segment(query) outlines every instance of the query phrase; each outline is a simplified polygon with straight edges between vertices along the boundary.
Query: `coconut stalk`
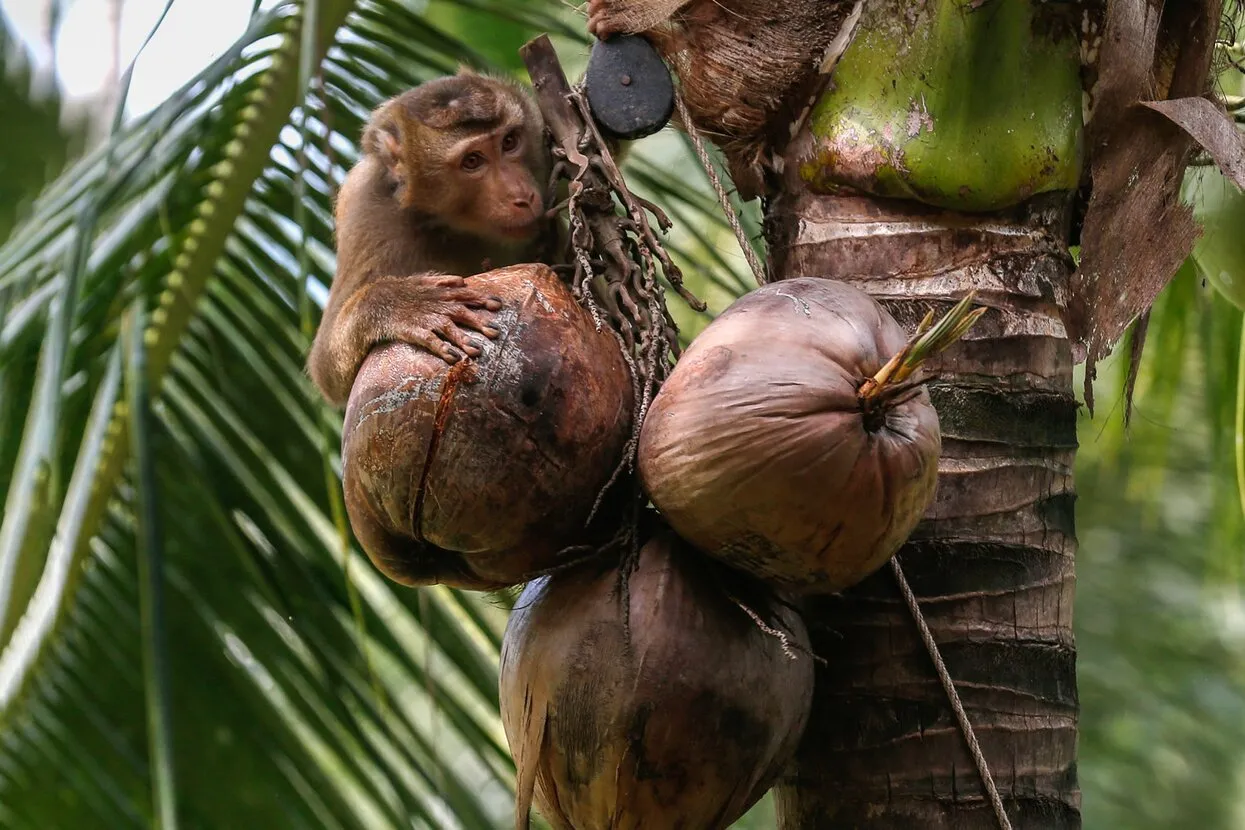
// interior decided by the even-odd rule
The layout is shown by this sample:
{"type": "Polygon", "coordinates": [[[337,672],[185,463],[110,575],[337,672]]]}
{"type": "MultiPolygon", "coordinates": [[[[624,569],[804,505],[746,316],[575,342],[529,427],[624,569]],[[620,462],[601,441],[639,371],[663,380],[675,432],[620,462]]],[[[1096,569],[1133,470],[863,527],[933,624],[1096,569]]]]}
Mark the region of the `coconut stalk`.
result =
{"type": "MultiPolygon", "coordinates": [[[[1049,830],[1080,827],[1080,798],[1076,773],[1077,697],[1072,615],[1074,583],[1073,465],[1077,438],[1071,348],[1064,323],[1070,281],[1071,196],[1082,176],[1081,7],[1016,0],[934,0],[920,5],[901,0],[875,0],[865,5],[854,42],[843,55],[832,83],[786,151],[784,189],[770,205],[765,225],[776,279],[822,276],[842,280],[876,297],[908,331],[973,290],[987,309],[961,343],[927,360],[937,379],[926,385],[942,425],[942,452],[934,501],[898,556],[955,682],[1014,827],[1049,830]]],[[[819,669],[813,711],[791,775],[775,791],[779,826],[787,830],[927,828],[974,830],[999,826],[951,708],[891,574],[883,571],[839,595],[811,598],[804,607],[814,648],[835,670],[819,669]]],[[[893,384],[900,365],[881,379],[893,384]]]]}

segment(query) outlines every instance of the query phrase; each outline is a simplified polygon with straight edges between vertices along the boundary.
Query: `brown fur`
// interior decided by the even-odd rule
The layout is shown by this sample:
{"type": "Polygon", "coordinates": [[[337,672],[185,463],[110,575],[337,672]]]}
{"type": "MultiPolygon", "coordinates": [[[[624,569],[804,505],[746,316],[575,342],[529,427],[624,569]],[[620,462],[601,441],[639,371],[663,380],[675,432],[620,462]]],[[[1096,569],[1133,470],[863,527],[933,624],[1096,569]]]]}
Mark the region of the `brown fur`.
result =
{"type": "Polygon", "coordinates": [[[345,404],[355,377],[368,352],[378,344],[396,340],[418,346],[452,363],[481,352],[482,343],[468,331],[495,338],[499,331],[490,325],[491,313],[501,309],[501,300],[473,287],[464,277],[499,267],[538,259],[554,228],[546,217],[543,193],[551,166],[542,117],[529,93],[512,83],[462,70],[458,75],[427,82],[380,105],[362,134],[362,157],[347,177],[336,200],[337,270],[308,361],[309,375],[328,401],[338,406],[345,404]],[[479,154],[475,170],[463,168],[470,154],[479,154]]]}
{"type": "Polygon", "coordinates": [[[620,33],[644,33],[679,75],[683,97],[695,126],[722,147],[737,186],[745,197],[761,196],[769,152],[783,141],[781,133],[789,119],[782,116],[790,107],[797,111],[804,102],[791,100],[814,75],[823,55],[853,4],[846,0],[588,0],[588,29],[600,38],[620,33]]]}

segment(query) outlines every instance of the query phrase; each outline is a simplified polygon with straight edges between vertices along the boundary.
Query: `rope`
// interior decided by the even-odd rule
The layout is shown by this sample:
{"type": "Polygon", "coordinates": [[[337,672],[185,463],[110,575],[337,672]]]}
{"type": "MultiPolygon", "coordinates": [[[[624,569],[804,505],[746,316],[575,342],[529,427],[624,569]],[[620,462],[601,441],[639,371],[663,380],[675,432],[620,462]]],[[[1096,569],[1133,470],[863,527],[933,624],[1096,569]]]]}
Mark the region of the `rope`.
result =
{"type": "MultiPolygon", "coordinates": [[[[909,586],[897,557],[890,560],[894,576],[939,678],[985,788],[1001,830],[1013,830],[988,764],[956,688],[922,612],[917,598],[909,586]]],[[[765,285],[764,268],[741,225],[738,216],[712,163],[700,133],[695,127],[681,95],[676,86],[674,100],[685,130],[708,177],[731,228],[758,284],[765,285]]]]}
{"type": "Polygon", "coordinates": [[[994,781],[987,761],[977,739],[973,728],[932,634],[926,623],[917,598],[907,582],[897,557],[893,557],[890,561],[895,579],[914,620],[926,649],[934,665],[937,674],[951,705],[994,810],[999,825],[1002,830],[1013,829],[994,781]]]}
{"type": "Polygon", "coordinates": [[[723,210],[725,218],[733,231],[742,252],[753,273],[758,285],[764,285],[766,281],[764,277],[765,269],[743,228],[737,214],[713,165],[702,136],[694,125],[677,85],[674,94],[674,100],[685,130],[692,143],[698,158],[708,177],[723,210]]]}

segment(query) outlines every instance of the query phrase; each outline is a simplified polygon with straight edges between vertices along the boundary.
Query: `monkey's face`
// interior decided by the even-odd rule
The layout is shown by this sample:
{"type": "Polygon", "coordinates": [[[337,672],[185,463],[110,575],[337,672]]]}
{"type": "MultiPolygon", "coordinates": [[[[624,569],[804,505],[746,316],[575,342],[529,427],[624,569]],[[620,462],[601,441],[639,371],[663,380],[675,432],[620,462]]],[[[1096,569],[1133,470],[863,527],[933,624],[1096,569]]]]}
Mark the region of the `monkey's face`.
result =
{"type": "Polygon", "coordinates": [[[535,238],[542,230],[545,207],[541,187],[535,175],[539,168],[534,162],[534,144],[532,132],[521,123],[510,123],[488,132],[455,142],[446,153],[441,194],[444,199],[444,220],[453,228],[476,236],[501,241],[526,242],[535,238]]]}
{"type": "Polygon", "coordinates": [[[454,76],[430,81],[387,102],[377,110],[364,134],[364,152],[373,154],[385,165],[394,197],[401,208],[421,214],[425,220],[477,238],[520,246],[539,236],[545,228],[543,189],[547,181],[551,162],[540,111],[531,95],[512,82],[489,78],[465,70],[454,76]]]}

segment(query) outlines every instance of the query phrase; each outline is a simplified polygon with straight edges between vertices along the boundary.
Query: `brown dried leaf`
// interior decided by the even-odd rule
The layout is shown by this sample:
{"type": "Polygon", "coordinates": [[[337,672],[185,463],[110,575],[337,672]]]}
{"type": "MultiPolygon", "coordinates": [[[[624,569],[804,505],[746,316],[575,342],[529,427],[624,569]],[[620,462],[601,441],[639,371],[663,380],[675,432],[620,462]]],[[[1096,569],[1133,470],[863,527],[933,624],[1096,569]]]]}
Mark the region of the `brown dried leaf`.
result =
{"type": "Polygon", "coordinates": [[[1179,201],[1179,189],[1190,142],[1171,126],[1152,117],[1127,119],[1120,123],[1121,133],[1115,149],[1093,166],[1094,190],[1082,232],[1081,266],[1073,277],[1074,321],[1082,324],[1073,334],[1086,350],[1086,402],[1092,413],[1094,367],[1137,316],[1149,307],[1190,252],[1199,231],[1190,208],[1179,201]]]}
{"type": "Polygon", "coordinates": [[[1239,187],[1245,188],[1245,133],[1238,129],[1230,116],[1222,109],[1209,100],[1195,97],[1164,101],[1147,101],[1143,105],[1163,115],[1182,130],[1209,154],[1221,171],[1239,187]]]}
{"type": "Polygon", "coordinates": [[[1109,6],[1106,31],[1101,51],[1094,117],[1088,130],[1092,193],[1083,228],[1080,269],[1073,276],[1068,325],[1073,342],[1086,359],[1085,399],[1092,413],[1095,366],[1136,318],[1148,309],[1190,252],[1199,232],[1190,208],[1179,201],[1180,186],[1193,147],[1192,132],[1183,132],[1166,112],[1161,120],[1140,104],[1154,97],[1155,90],[1177,98],[1201,95],[1207,80],[1222,0],[1186,0],[1156,4],[1147,0],[1117,0],[1109,6]]]}

